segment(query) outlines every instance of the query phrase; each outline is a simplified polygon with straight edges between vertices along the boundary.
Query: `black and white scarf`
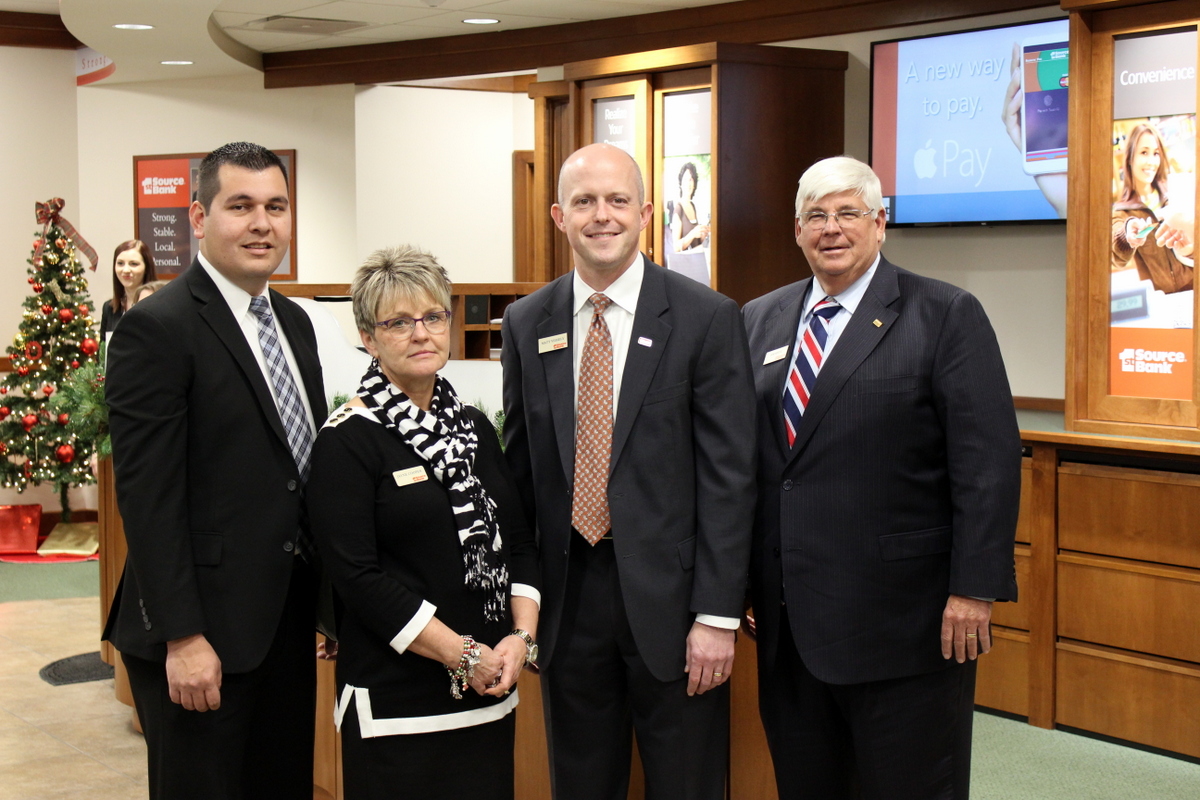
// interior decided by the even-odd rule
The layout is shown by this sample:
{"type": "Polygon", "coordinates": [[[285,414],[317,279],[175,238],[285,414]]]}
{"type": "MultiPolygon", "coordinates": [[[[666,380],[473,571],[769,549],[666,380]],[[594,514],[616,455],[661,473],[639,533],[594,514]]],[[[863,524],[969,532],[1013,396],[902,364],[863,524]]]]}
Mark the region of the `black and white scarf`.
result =
{"type": "Polygon", "coordinates": [[[356,393],[380,422],[395,433],[430,466],[436,478],[448,492],[461,546],[466,587],[485,593],[485,618],[494,622],[505,618],[509,576],[502,555],[502,541],[494,502],[474,473],[473,467],[478,446],[478,438],[461,402],[448,381],[437,375],[429,412],[422,410],[383,374],[377,360],[373,360],[356,393]]]}

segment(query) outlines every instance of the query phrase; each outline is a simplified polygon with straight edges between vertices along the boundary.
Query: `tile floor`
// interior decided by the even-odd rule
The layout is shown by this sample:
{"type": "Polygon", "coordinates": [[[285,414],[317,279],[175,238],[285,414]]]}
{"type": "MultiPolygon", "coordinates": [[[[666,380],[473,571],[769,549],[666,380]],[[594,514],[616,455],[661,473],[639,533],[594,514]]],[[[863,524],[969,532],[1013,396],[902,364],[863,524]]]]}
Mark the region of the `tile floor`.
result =
{"type": "Polygon", "coordinates": [[[86,798],[90,800],[139,800],[147,796],[145,748],[142,737],[131,728],[131,709],[115,700],[112,680],[53,687],[37,675],[42,666],[61,658],[98,650],[100,625],[97,597],[0,603],[0,776],[0,800],[37,800],[86,798]]]}

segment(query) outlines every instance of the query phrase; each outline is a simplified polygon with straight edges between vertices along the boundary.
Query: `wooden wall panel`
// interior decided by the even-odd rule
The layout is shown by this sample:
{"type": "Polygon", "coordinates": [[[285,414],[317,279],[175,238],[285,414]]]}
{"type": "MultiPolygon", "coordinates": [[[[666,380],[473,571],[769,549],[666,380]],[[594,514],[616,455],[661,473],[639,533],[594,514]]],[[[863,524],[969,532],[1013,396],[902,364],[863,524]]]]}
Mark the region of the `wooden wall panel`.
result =
{"type": "Polygon", "coordinates": [[[1059,555],[1059,575],[1058,636],[1199,663],[1200,662],[1200,571],[1151,565],[1141,562],[1071,554],[1059,555]]]}
{"type": "Polygon", "coordinates": [[[1137,656],[1121,651],[1070,641],[1059,642],[1057,679],[1058,695],[1056,721],[1060,724],[1181,753],[1193,757],[1200,757],[1200,730],[1196,709],[1200,708],[1200,667],[1164,659],[1137,656]]]}
{"type": "Polygon", "coordinates": [[[1200,519],[1200,476],[1164,471],[1070,463],[1059,466],[1059,548],[1101,554],[1117,557],[1200,568],[1200,549],[1197,545],[1196,520],[1200,519]]]}
{"type": "Polygon", "coordinates": [[[979,659],[975,705],[1024,716],[1029,715],[1029,637],[1027,633],[1001,627],[992,627],[993,646],[990,652],[979,659]]]}
{"type": "Polygon", "coordinates": [[[757,679],[757,648],[755,640],[745,635],[740,635],[736,646],[735,665],[730,683],[732,709],[730,733],[731,743],[730,800],[778,800],[773,765],[759,713],[757,679]]]}
{"type": "Polygon", "coordinates": [[[1030,544],[1032,535],[1032,520],[1031,516],[1033,463],[1032,457],[1022,457],[1019,513],[1015,539],[1018,543],[1030,544]]]}

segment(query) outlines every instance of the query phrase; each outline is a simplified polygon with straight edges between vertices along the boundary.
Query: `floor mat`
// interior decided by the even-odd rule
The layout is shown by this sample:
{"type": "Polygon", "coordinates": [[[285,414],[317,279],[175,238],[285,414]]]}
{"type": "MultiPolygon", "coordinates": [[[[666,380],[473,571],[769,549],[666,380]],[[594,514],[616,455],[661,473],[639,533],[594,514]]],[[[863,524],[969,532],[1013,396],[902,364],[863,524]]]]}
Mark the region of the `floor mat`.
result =
{"type": "Polygon", "coordinates": [[[56,686],[109,679],[114,678],[114,668],[101,660],[99,651],[78,655],[58,660],[42,668],[38,675],[49,684],[56,686]]]}

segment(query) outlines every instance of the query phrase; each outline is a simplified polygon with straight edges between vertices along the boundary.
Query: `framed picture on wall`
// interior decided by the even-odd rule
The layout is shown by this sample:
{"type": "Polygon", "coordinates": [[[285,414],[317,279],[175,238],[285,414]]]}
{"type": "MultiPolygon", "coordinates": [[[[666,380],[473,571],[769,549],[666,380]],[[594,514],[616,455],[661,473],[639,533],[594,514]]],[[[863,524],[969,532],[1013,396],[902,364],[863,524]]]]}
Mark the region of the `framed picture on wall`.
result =
{"type": "MultiPolygon", "coordinates": [[[[199,252],[199,241],[193,236],[187,210],[196,198],[199,166],[206,153],[133,156],[135,223],[134,237],[146,243],[152,255],[158,278],[170,279],[185,271],[199,252]]],[[[295,150],[274,150],[286,167],[293,235],[288,250],[270,280],[287,281],[297,280],[296,203],[295,150]]]]}

